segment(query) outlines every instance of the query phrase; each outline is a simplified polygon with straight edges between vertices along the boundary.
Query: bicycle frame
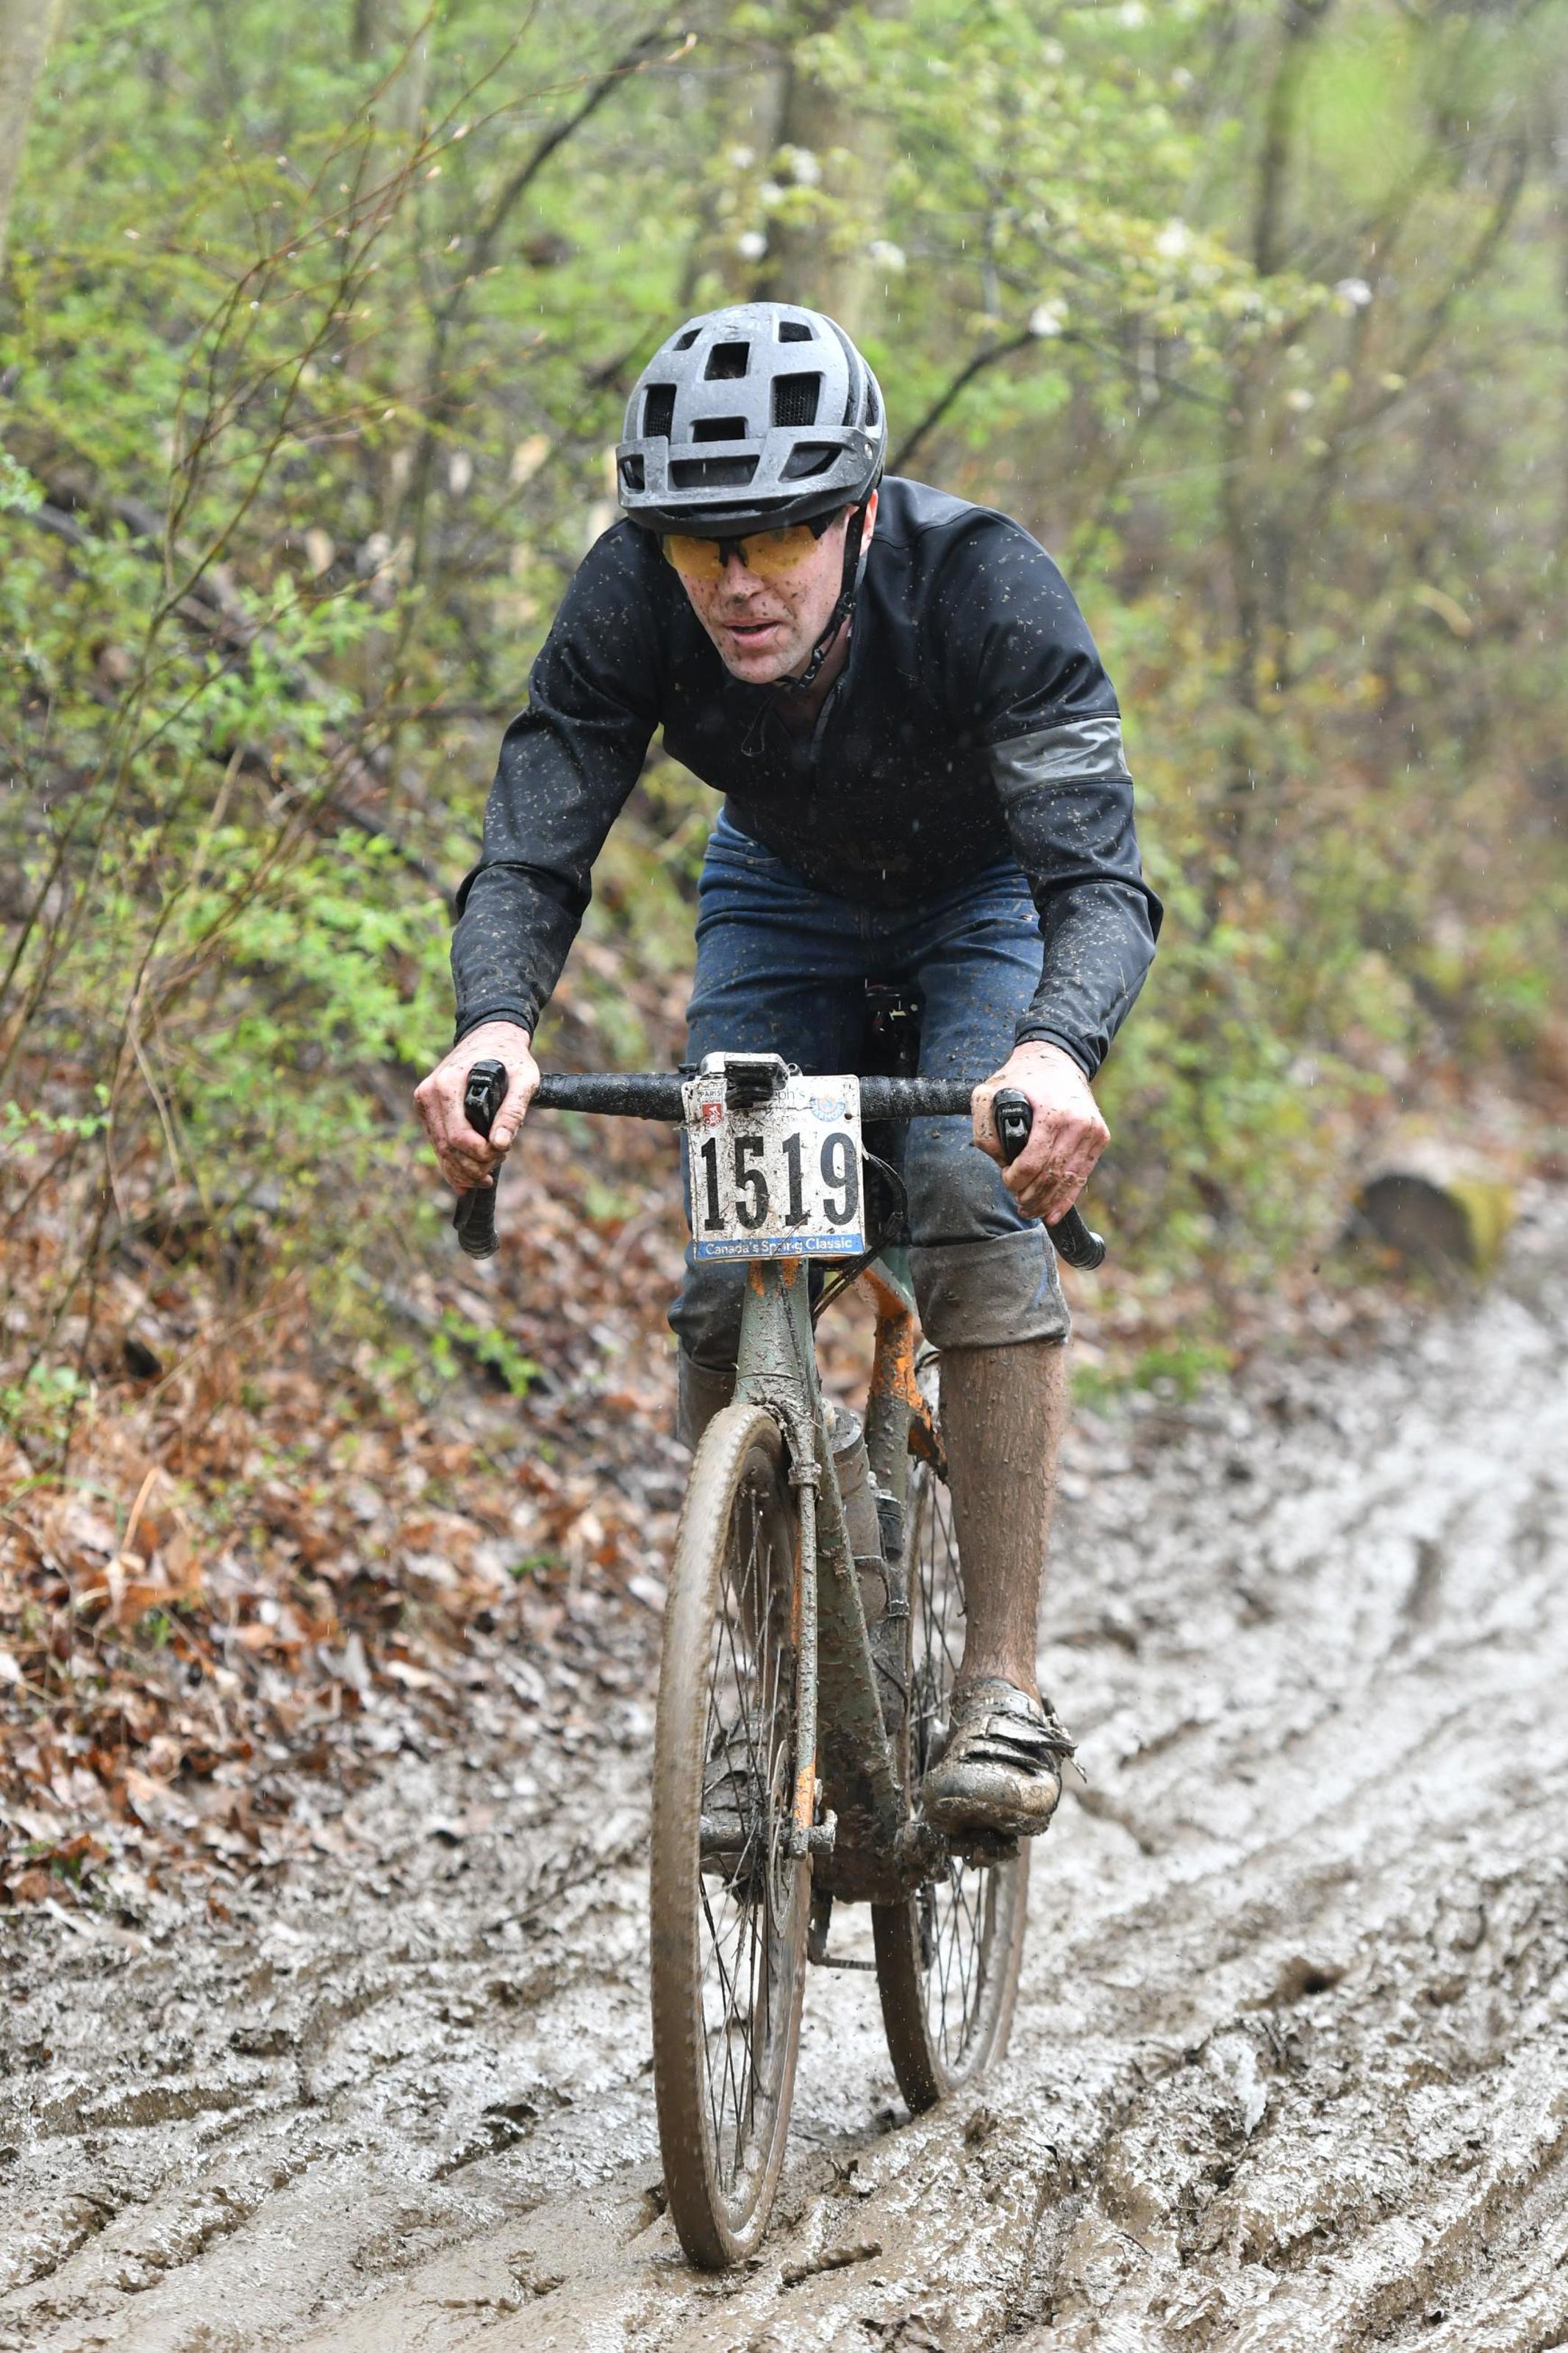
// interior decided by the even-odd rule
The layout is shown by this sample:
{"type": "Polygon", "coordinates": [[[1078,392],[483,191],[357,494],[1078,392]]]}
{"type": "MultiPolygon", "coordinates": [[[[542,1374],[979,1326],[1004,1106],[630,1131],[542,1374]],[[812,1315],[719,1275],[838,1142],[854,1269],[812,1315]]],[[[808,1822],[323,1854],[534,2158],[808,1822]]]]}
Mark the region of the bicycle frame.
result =
{"type": "MultiPolygon", "coordinates": [[[[793,1610],[798,1683],[791,1855],[816,1857],[815,1884],[845,1900],[898,1901],[931,1865],[930,1840],[912,1836],[893,1747],[885,1724],[818,1375],[805,1262],[790,1259],[755,1261],[749,1270],[739,1344],[736,1400],[766,1409],[783,1427],[799,1507],[800,1546],[793,1610]]],[[[891,1250],[864,1271],[877,1302],[877,1329],[866,1432],[868,1459],[880,1486],[905,1504],[911,1431],[918,1451],[940,1461],[938,1440],[914,1372],[915,1310],[900,1251],[891,1250]]]]}

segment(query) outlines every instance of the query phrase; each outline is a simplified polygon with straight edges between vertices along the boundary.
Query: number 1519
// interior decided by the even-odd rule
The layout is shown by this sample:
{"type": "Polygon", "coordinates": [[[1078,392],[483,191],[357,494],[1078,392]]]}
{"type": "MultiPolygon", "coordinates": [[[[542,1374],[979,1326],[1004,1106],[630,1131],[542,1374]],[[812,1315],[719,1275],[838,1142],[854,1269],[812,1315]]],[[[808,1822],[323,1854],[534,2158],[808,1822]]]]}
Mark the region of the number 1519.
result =
{"type": "MultiPolygon", "coordinates": [[[[858,1159],[849,1134],[837,1130],[824,1137],[817,1160],[822,1193],[822,1215],[828,1225],[845,1229],[856,1223],[859,1213],[858,1159]]],[[[732,1138],[734,1219],[744,1230],[756,1231],[767,1222],[773,1204],[763,1165],[766,1148],[762,1135],[742,1134],[732,1138]]],[[[814,1211],[806,1207],[803,1140],[799,1133],[790,1133],[782,1140],[787,1201],[780,1221],[784,1230],[801,1229],[814,1221],[814,1211]]],[[[700,1146],[700,1155],[703,1175],[705,1231],[722,1231],[728,1223],[720,1197],[720,1139],[710,1136],[700,1146]]]]}

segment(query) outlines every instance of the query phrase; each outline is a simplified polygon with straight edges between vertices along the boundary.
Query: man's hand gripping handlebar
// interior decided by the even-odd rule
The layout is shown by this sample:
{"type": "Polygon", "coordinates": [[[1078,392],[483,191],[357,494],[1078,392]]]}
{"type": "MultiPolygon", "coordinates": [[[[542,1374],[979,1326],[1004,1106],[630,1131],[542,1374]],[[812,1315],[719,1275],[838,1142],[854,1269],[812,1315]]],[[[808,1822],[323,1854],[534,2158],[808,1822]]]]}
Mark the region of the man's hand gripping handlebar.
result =
{"type": "Polygon", "coordinates": [[[490,1195],[497,1171],[521,1124],[540,1082],[528,1029],[520,1022],[500,1018],[471,1029],[415,1090],[416,1107],[436,1153],[444,1180],[460,1196],[474,1190],[490,1195]],[[499,1068],[500,1079],[475,1087],[470,1082],[478,1065],[499,1068]]]}
{"type": "MultiPolygon", "coordinates": [[[[465,1252],[478,1261],[493,1257],[499,1247],[495,1223],[496,1178],[459,1194],[452,1221],[465,1252]]],[[[496,1059],[485,1059],[476,1063],[469,1071],[464,1092],[464,1111],[468,1125],[487,1139],[508,1090],[509,1079],[505,1066],[496,1059]]]]}
{"type": "MultiPolygon", "coordinates": [[[[1061,1217],[1046,1228],[1059,1258],[1080,1271],[1096,1271],[1107,1256],[1107,1245],[1100,1236],[1090,1229],[1076,1207],[1069,1207],[1061,1217]]],[[[1005,1165],[1011,1165],[1025,1149],[1032,1130],[1033,1108],[1022,1092],[1011,1088],[999,1090],[993,1102],[992,1109],[1005,1165]]]]}

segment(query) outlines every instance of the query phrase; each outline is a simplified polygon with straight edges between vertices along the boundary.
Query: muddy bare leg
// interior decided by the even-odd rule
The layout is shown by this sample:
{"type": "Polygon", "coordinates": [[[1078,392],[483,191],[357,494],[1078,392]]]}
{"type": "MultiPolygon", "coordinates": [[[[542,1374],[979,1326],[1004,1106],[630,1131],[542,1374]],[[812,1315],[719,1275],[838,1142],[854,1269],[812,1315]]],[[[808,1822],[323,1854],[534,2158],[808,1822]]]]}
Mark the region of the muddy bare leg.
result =
{"type": "Polygon", "coordinates": [[[966,1600],[966,1641],[957,1684],[961,1688],[984,1678],[998,1678],[1038,1698],[1036,1672],[1039,1603],[1058,1451],[1067,1411],[1066,1348],[1061,1342],[1042,1340],[944,1351],[941,1365],[941,1419],[966,1600]]]}

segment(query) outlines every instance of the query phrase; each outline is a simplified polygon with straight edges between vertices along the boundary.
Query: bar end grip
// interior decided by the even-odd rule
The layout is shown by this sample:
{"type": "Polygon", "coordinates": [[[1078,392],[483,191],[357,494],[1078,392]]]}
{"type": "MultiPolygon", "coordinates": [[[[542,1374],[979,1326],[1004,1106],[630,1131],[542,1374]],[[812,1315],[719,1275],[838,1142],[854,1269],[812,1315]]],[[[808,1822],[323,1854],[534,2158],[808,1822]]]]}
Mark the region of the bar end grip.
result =
{"type": "Polygon", "coordinates": [[[471,1258],[483,1261],[495,1255],[500,1246],[494,1220],[496,1188],[493,1181],[489,1185],[469,1189],[459,1196],[452,1221],[463,1250],[471,1258]]]}
{"type": "MultiPolygon", "coordinates": [[[[451,1222],[465,1252],[473,1259],[485,1260],[496,1254],[499,1245],[495,1224],[496,1182],[467,1190],[458,1197],[451,1222]]],[[[464,1111],[470,1126],[488,1138],[495,1116],[504,1100],[510,1083],[505,1067],[499,1060],[486,1059],[472,1066],[465,1088],[464,1111]]]]}
{"type": "Polygon", "coordinates": [[[1094,1271],[1102,1265],[1107,1255],[1107,1246],[1102,1237],[1089,1228],[1075,1205],[1068,1210],[1063,1218],[1047,1228],[1053,1245],[1061,1259],[1079,1271],[1094,1271]]]}

